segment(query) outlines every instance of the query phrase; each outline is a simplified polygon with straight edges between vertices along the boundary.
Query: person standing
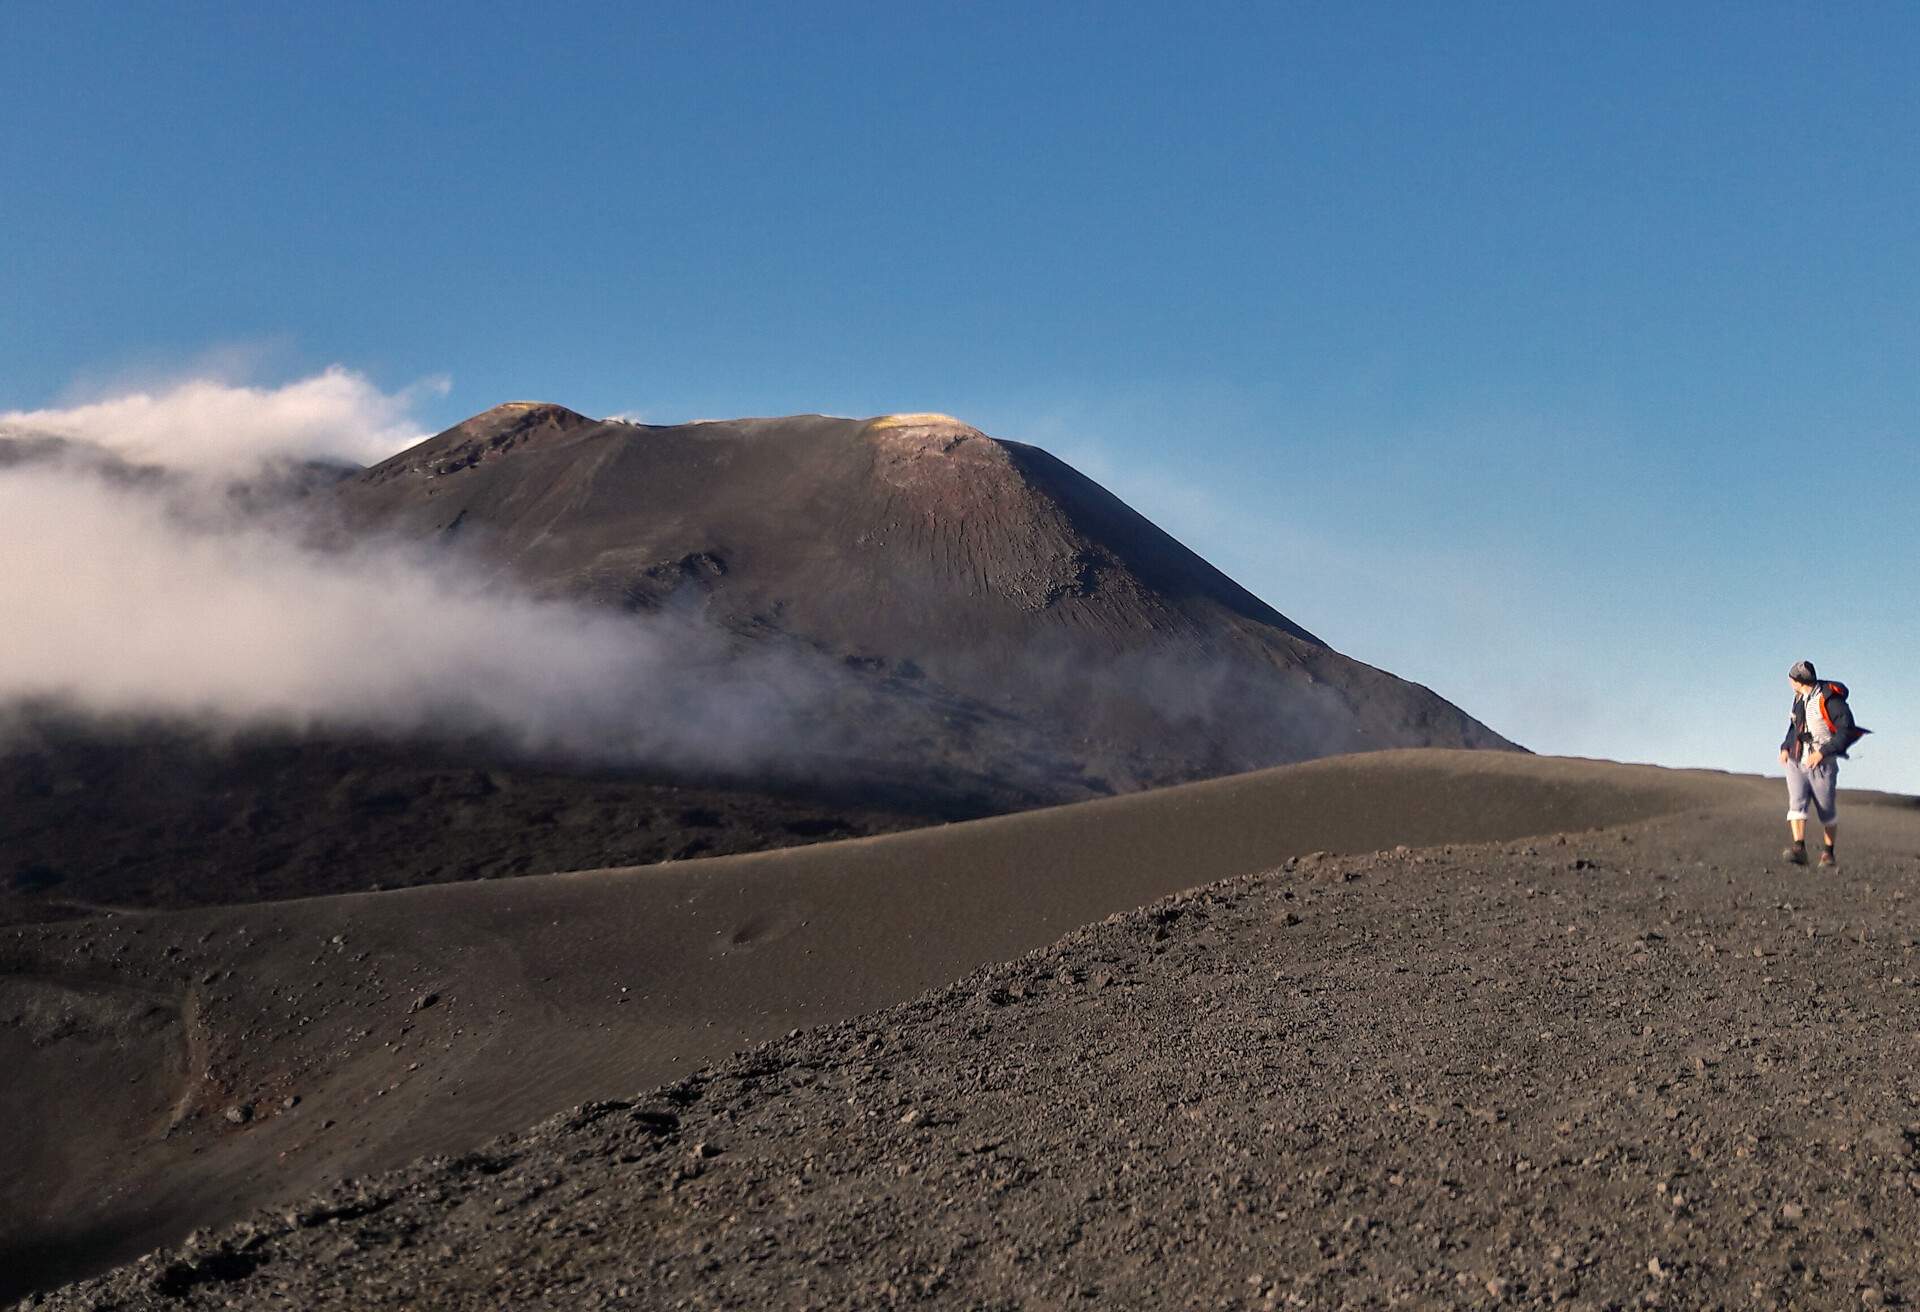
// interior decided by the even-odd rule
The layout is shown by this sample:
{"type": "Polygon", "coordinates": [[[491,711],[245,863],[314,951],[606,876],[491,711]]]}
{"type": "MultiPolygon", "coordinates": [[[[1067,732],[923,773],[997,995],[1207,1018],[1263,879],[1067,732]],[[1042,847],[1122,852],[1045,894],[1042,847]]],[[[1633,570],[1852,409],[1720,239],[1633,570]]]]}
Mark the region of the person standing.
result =
{"type": "Polygon", "coordinates": [[[1824,842],[1817,863],[1823,867],[1836,867],[1838,759],[1857,736],[1843,684],[1823,684],[1811,662],[1802,660],[1792,667],[1788,677],[1795,693],[1789,726],[1778,756],[1785,768],[1789,802],[1787,817],[1792,841],[1782,854],[1791,864],[1806,865],[1805,829],[1810,808],[1821,822],[1824,842]]]}

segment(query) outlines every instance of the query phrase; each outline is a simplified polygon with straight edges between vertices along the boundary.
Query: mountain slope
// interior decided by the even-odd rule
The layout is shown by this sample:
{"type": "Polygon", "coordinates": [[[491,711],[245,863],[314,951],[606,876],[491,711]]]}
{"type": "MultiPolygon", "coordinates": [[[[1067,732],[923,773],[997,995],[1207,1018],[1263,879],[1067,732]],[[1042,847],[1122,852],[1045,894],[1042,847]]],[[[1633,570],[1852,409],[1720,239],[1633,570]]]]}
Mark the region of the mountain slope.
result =
{"type": "Polygon", "coordinates": [[[331,501],[341,529],[470,549],[541,591],[640,612],[686,606],[736,633],[795,641],[871,673],[926,678],[944,692],[1038,728],[1041,743],[1075,760],[1092,783],[1056,766],[1058,801],[1349,751],[1398,746],[1512,747],[1496,733],[1427,690],[1340,655],[1064,463],[1031,446],[995,440],[945,415],[899,415],[865,421],[815,416],[654,426],[595,421],[555,405],[524,402],[493,408],[339,485],[331,501]]]}
{"type": "Polygon", "coordinates": [[[1341,656],[1059,460],[939,416],[759,419],[662,427],[595,421],[557,406],[522,402],[494,408],[367,471],[326,464],[280,465],[210,487],[68,439],[0,436],[0,460],[180,499],[191,521],[307,531],[378,558],[395,549],[445,561],[450,576],[492,572],[502,584],[632,614],[685,687],[740,743],[724,770],[634,752],[650,722],[610,717],[599,754],[536,759],[453,718],[430,741],[269,725],[208,738],[171,721],[91,720],[65,705],[7,709],[1,728],[0,921],[62,918],[97,910],[203,905],[659,859],[1023,810],[1365,748],[1510,745],[1429,691],[1341,656]]]}

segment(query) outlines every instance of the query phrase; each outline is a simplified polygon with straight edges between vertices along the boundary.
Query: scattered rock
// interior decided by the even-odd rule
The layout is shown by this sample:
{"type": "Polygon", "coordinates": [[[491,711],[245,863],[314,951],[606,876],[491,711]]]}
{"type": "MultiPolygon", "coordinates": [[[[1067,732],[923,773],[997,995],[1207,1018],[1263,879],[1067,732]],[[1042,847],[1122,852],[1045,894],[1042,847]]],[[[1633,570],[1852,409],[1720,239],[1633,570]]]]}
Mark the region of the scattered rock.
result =
{"type": "MultiPolygon", "coordinates": [[[[341,1307],[336,1291],[374,1280],[425,1307],[476,1272],[503,1306],[536,1305],[558,1241],[579,1273],[578,1307],[756,1305],[903,1305],[1011,1307],[1058,1300],[1124,1306],[1134,1272],[1211,1306],[1905,1307],[1919,1267],[1920,1124],[1900,1080],[1920,994],[1879,990],[1894,971],[1916,978],[1890,928],[1856,952],[1853,931],[1889,902],[1835,882],[1786,911],[1772,894],[1694,876],[1692,860],[1652,863],[1645,879],[1550,880],[1543,861],[1514,861],[1511,842],[1420,854],[1391,881],[1251,876],[1086,928],[1061,943],[857,1022],[820,1025],[707,1068],[674,1088],[546,1122],[489,1161],[417,1162],[379,1188],[399,1206],[332,1201],[320,1221],[269,1219],[257,1238],[217,1226],[191,1255],[155,1259],[180,1288],[219,1251],[261,1252],[259,1270],[193,1284],[193,1305],[341,1307]],[[1764,942],[1782,989],[1768,995],[1742,957],[1764,942]],[[1811,917],[1834,931],[1810,948],[1801,935],[1811,917]],[[1313,934],[1271,935],[1312,918],[1313,934]]],[[[391,1053],[366,1043],[381,1071],[440,1065],[437,1024],[387,1025],[391,1053]]],[[[421,971],[356,982],[369,1017],[443,976],[421,971]]],[[[341,1135],[296,1135],[335,1155],[378,1122],[358,1112],[341,1135]]],[[[229,1089],[289,1087],[224,1069],[229,1089]]],[[[1340,868],[1383,870],[1384,854],[1342,858],[1340,868]]]]}

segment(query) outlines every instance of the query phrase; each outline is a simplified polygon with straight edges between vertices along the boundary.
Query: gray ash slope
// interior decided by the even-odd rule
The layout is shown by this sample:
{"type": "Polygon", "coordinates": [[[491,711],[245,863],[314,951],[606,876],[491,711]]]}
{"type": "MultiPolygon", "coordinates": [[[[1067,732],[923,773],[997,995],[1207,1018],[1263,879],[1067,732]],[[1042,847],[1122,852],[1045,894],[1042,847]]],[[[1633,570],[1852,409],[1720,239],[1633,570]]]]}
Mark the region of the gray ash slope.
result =
{"type": "MultiPolygon", "coordinates": [[[[469,547],[539,591],[637,610],[688,605],[735,633],[797,641],[875,675],[926,681],[958,701],[1032,730],[982,734],[974,767],[1060,802],[1358,750],[1395,747],[1509,747],[1513,745],[1430,691],[1338,654],[1070,467],[1032,446],[992,439],[948,416],[910,415],[858,420],[814,416],[653,426],[591,420],[556,405],[513,402],[475,417],[337,486],[330,498],[339,531],[469,547]]],[[[964,742],[976,727],[947,710],[918,717],[926,741],[964,742]]]]}
{"type": "Polygon", "coordinates": [[[844,1020],[910,998],[986,964],[1043,947],[1065,931],[1193,885],[1320,849],[1363,850],[1397,842],[1473,841],[1621,821],[1720,796],[1726,780],[1490,751],[1366,753],[1121,797],[854,840],[674,863],[0,928],[0,1111],[19,1143],[0,1178],[0,1298],[81,1277],[344,1176],[393,1168],[426,1154],[462,1152],[574,1104],[628,1095],[790,1030],[844,1020]]]}
{"type": "Polygon", "coordinates": [[[1910,799],[1853,799],[1845,868],[1824,876],[1777,862],[1774,791],[1729,780],[1714,796],[1674,796],[1679,815],[1556,838],[1296,860],[1123,914],[900,1007],[777,1040],[653,1092],[587,1105],[474,1152],[343,1185],[48,1298],[49,1308],[665,1308],[1023,1306],[1848,1308],[1902,1305],[1920,1294],[1920,1093],[1910,1056],[1920,1005],[1914,900],[1920,892],[1920,815],[1910,799]]]}

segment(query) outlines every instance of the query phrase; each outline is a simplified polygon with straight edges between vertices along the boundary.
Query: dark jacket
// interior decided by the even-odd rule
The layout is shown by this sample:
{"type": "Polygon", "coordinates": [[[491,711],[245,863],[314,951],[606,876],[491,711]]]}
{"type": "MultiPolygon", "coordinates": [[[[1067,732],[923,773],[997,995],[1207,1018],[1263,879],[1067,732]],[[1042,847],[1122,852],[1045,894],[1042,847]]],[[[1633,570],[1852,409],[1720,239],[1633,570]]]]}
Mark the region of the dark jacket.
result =
{"type": "Polygon", "coordinates": [[[1781,746],[1797,764],[1807,746],[1817,748],[1824,758],[1845,757],[1845,750],[1833,750],[1836,743],[1849,743],[1854,725],[1844,685],[1822,680],[1806,696],[1795,695],[1787,733],[1781,746]]]}

